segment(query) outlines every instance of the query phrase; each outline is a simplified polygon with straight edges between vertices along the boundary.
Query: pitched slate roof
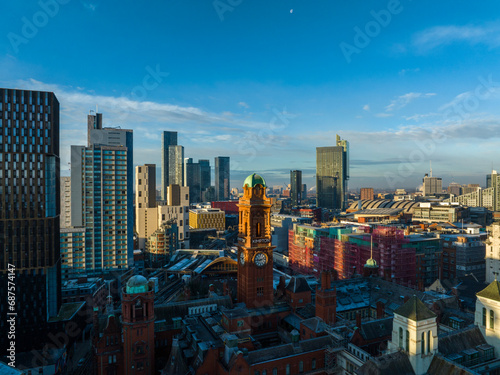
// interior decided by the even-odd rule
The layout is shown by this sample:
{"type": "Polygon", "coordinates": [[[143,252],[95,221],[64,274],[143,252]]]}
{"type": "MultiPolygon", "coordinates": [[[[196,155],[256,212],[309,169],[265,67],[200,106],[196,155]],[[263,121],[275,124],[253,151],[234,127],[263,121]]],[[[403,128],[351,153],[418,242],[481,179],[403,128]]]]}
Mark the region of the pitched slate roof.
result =
{"type": "Polygon", "coordinates": [[[292,292],[292,293],[307,292],[311,292],[311,289],[305,278],[301,277],[292,277],[286,288],[288,290],[292,292]]]}
{"type": "Polygon", "coordinates": [[[478,373],[471,370],[467,369],[439,355],[434,355],[434,356],[428,370],[427,371],[427,375],[474,375],[478,373]]]}
{"type": "Polygon", "coordinates": [[[436,317],[436,314],[429,309],[419,298],[414,295],[405,303],[400,307],[395,310],[394,313],[407,318],[415,321],[419,321],[428,319],[436,317]]]}
{"type": "Polygon", "coordinates": [[[497,301],[500,301],[500,282],[496,280],[495,280],[487,286],[487,287],[476,294],[477,296],[486,298],[497,301]]]}
{"type": "Polygon", "coordinates": [[[323,322],[323,320],[317,317],[312,317],[314,318],[307,319],[302,321],[301,324],[302,324],[313,331],[313,332],[318,333],[325,331],[327,329],[327,325],[323,322]]]}
{"type": "Polygon", "coordinates": [[[248,364],[251,365],[258,363],[269,361],[294,355],[302,354],[306,352],[315,351],[324,349],[329,345],[334,345],[334,340],[329,336],[323,336],[321,337],[299,341],[298,345],[288,344],[280,345],[258,350],[251,351],[247,354],[246,359],[248,364]]]}
{"type": "Polygon", "coordinates": [[[391,317],[386,318],[368,322],[364,322],[361,324],[360,331],[365,340],[369,341],[377,339],[381,339],[388,336],[391,336],[393,327],[393,318],[391,317]]]}
{"type": "Polygon", "coordinates": [[[361,375],[415,375],[415,374],[407,355],[399,351],[394,353],[372,358],[355,371],[356,374],[361,375]]]}
{"type": "Polygon", "coordinates": [[[474,326],[458,331],[454,331],[449,334],[445,335],[439,337],[439,341],[438,345],[439,349],[439,353],[444,356],[447,356],[451,354],[458,353],[468,349],[475,348],[480,345],[486,344],[486,341],[478,326],[474,326]]]}

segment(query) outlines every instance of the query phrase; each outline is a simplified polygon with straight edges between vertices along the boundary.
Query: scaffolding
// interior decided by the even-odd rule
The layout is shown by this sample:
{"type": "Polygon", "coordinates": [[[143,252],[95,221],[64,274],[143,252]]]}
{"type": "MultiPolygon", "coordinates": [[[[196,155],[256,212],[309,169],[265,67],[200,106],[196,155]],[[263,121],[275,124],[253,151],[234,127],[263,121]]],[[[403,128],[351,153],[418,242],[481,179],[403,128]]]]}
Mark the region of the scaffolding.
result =
{"type": "Polygon", "coordinates": [[[291,229],[289,232],[289,266],[294,272],[302,274],[313,274],[314,268],[313,255],[313,251],[311,247],[306,245],[306,239],[303,235],[297,234],[291,229]]]}

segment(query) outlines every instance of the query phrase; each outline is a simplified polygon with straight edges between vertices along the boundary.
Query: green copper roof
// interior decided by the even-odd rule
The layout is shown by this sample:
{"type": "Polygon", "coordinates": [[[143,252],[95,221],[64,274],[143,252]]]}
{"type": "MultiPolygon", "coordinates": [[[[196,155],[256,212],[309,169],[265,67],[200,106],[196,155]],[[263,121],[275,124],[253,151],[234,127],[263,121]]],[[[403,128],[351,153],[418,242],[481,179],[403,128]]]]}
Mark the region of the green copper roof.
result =
{"type": "Polygon", "coordinates": [[[415,321],[419,321],[428,319],[436,317],[436,314],[429,309],[419,298],[414,295],[405,303],[400,307],[394,311],[394,313],[412,320],[415,321]]]}
{"type": "Polygon", "coordinates": [[[256,186],[258,184],[263,185],[261,186],[266,187],[266,184],[264,178],[259,175],[255,173],[253,173],[245,179],[243,186],[245,186],[247,185],[252,188],[256,186]]]}
{"type": "Polygon", "coordinates": [[[478,296],[493,300],[498,301],[500,302],[500,283],[496,280],[491,283],[484,289],[477,293],[475,294],[478,296]]]}
{"type": "Polygon", "coordinates": [[[149,290],[148,280],[143,276],[139,275],[135,275],[130,278],[127,283],[126,288],[126,293],[130,294],[143,293],[148,292],[149,290]]]}
{"type": "Polygon", "coordinates": [[[367,260],[365,266],[363,267],[372,268],[379,267],[377,266],[377,262],[372,258],[371,258],[367,260]]]}

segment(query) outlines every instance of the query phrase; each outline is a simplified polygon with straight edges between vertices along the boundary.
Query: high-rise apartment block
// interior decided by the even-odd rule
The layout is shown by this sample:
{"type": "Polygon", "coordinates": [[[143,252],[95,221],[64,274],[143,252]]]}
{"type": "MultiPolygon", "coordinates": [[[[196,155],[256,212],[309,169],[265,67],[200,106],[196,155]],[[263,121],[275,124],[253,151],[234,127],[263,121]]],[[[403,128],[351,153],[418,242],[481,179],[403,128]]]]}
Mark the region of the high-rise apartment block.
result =
{"type": "Polygon", "coordinates": [[[184,146],[169,146],[169,185],[174,184],[184,186],[184,146]]]}
{"type": "Polygon", "coordinates": [[[373,200],[374,198],[374,189],[372,188],[361,188],[360,191],[360,199],[363,200],[373,200]]]}
{"type": "MultiPolygon", "coordinates": [[[[157,202],[153,197],[155,194],[155,179],[153,175],[155,170],[154,165],[150,164],[136,167],[136,174],[135,183],[136,189],[135,228],[138,239],[139,249],[148,249],[147,243],[153,235],[158,236],[157,230],[162,230],[162,226],[166,224],[171,224],[172,220],[176,222],[175,229],[179,233],[175,235],[176,241],[179,240],[182,247],[187,247],[189,235],[188,225],[189,209],[189,187],[174,185],[168,186],[166,190],[166,201],[157,202]]],[[[156,241],[156,237],[150,240],[156,241]]]]}
{"type": "Polygon", "coordinates": [[[303,189],[302,182],[302,171],[298,170],[293,170],[295,171],[290,171],[290,175],[291,195],[290,193],[291,199],[291,205],[293,206],[297,206],[301,204],[302,202],[302,196],[303,194],[302,189],[303,189]]]}
{"type": "Polygon", "coordinates": [[[135,191],[136,196],[135,203],[136,209],[145,208],[152,208],[156,207],[156,164],[144,164],[146,165],[137,166],[135,169],[136,180],[135,191]]]}
{"type": "Polygon", "coordinates": [[[224,157],[220,156],[215,158],[215,188],[216,200],[220,201],[224,200],[228,200],[230,196],[230,157],[224,157]]]}
{"type": "Polygon", "coordinates": [[[102,115],[98,114],[88,116],[89,132],[89,144],[85,146],[71,146],[71,222],[73,227],[85,227],[85,274],[100,274],[115,269],[127,269],[133,262],[133,134],[131,130],[102,127],[102,115]]]}
{"type": "Polygon", "coordinates": [[[169,152],[169,146],[177,146],[177,132],[165,131],[162,134],[162,144],[161,177],[161,196],[162,200],[166,200],[167,188],[172,182],[169,181],[169,163],[170,159],[169,152]]]}
{"type": "Polygon", "coordinates": [[[67,228],[71,227],[71,177],[61,177],[60,180],[60,228],[67,228]]]}
{"type": "Polygon", "coordinates": [[[316,178],[317,200],[317,206],[328,209],[337,209],[344,210],[347,206],[347,182],[349,178],[349,145],[347,141],[342,139],[337,134],[336,141],[336,146],[326,147],[316,147],[316,178]]]}
{"type": "Polygon", "coordinates": [[[49,318],[57,315],[61,304],[60,273],[60,249],[59,242],[60,216],[59,102],[53,92],[47,92],[9,89],[0,88],[0,182],[0,266],[0,280],[5,280],[0,291],[0,343],[0,353],[7,354],[8,334],[7,308],[9,307],[7,282],[9,274],[15,274],[16,350],[19,353],[39,345],[47,340],[49,318]]]}

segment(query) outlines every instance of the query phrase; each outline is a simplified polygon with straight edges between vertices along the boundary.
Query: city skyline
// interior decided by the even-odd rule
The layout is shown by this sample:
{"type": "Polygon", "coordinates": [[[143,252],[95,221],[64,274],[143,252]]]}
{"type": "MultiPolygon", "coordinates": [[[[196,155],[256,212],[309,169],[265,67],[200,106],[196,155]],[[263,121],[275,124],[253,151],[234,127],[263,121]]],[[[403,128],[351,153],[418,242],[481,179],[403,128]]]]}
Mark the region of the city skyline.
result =
{"type": "Polygon", "coordinates": [[[53,14],[37,5],[5,4],[5,11],[12,15],[2,26],[5,37],[0,40],[0,68],[7,73],[0,80],[2,87],[53,91],[61,101],[61,174],[68,175],[70,143],[84,144],[84,118],[97,104],[110,125],[133,130],[137,133],[134,166],[150,163],[160,165],[161,131],[178,131],[188,158],[213,160],[217,155],[229,155],[233,164],[232,187],[238,186],[245,176],[256,171],[272,176],[269,184],[281,184],[288,179],[289,170],[302,170],[304,182],[310,187],[314,186],[315,147],[333,146],[336,133],[351,143],[351,189],[366,186],[416,188],[427,171],[429,160],[433,161],[435,175],[442,177],[444,187],[452,182],[485,184],[484,175],[500,167],[492,164],[498,155],[495,143],[500,123],[500,111],[495,105],[500,77],[495,76],[499,44],[496,31],[500,28],[497,18],[499,5],[491,3],[478,7],[446,1],[433,5],[434,12],[429,16],[427,4],[403,1],[362,4],[358,6],[320,3],[310,8],[295,1],[286,4],[242,3],[222,13],[210,2],[193,7],[179,2],[155,3],[155,12],[138,4],[124,4],[117,19],[113,5],[95,2],[61,3],[53,14]],[[37,12],[46,12],[48,21],[31,36],[22,17],[30,23],[37,12]],[[141,15],[152,18],[144,26],[128,30],[124,20],[141,15]],[[80,54],[82,45],[92,46],[94,56],[92,72],[80,54]],[[123,38],[142,53],[132,60],[120,47],[123,38]],[[89,23],[97,26],[84,36],[73,34],[72,30],[89,23]],[[440,129],[445,138],[428,145],[433,129],[440,129]],[[48,43],[66,44],[64,51],[42,49],[48,43]],[[266,34],[267,42],[262,44],[263,30],[277,27],[281,32],[266,34]],[[105,19],[113,19],[113,29],[107,28],[105,19]],[[252,20],[257,17],[263,27],[257,27],[252,20]],[[315,26],[306,31],[300,25],[315,26]],[[139,40],[148,40],[143,48],[139,40]]]}

